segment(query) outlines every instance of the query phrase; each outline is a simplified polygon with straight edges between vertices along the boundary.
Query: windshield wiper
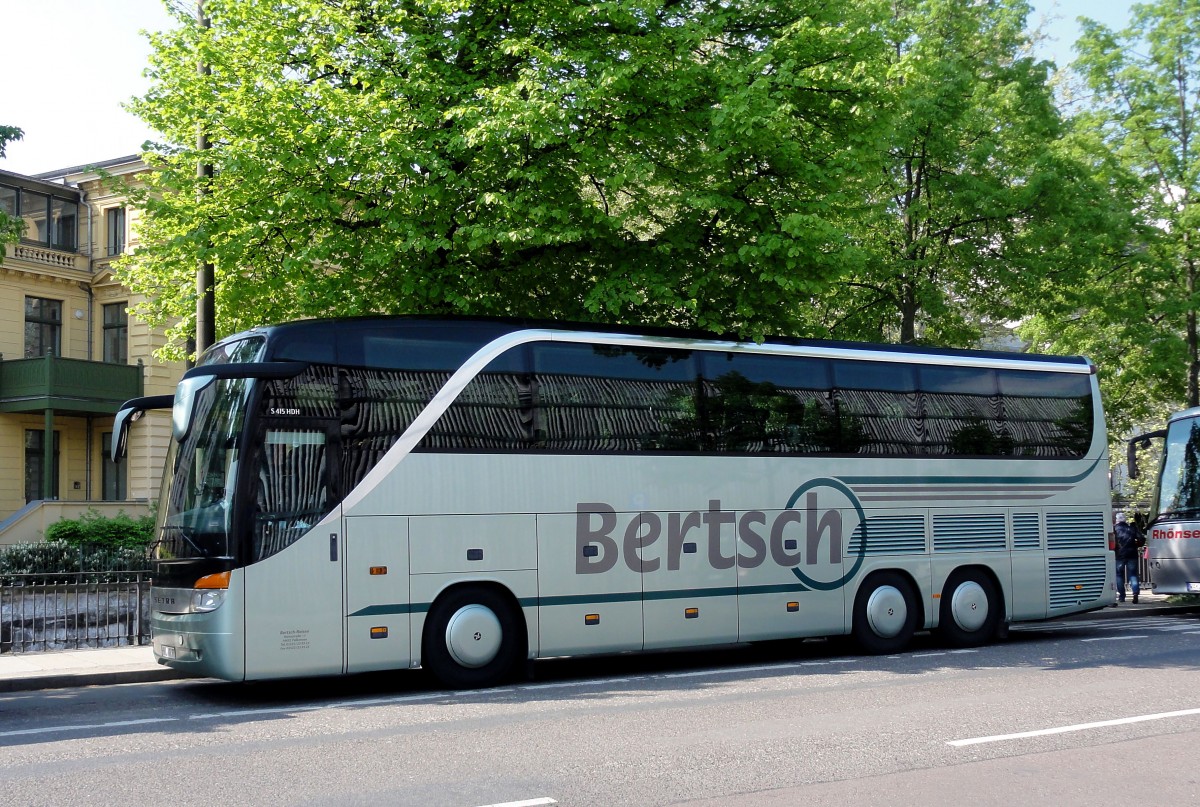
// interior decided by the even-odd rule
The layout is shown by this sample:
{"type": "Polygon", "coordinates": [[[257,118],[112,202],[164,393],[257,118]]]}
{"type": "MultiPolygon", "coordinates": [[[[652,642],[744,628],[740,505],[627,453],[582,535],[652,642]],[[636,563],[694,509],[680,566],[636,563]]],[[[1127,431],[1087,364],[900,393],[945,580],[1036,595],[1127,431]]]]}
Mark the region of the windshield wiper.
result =
{"type": "MultiPolygon", "coordinates": [[[[171,539],[181,538],[191,549],[195,551],[197,557],[205,558],[209,557],[209,553],[207,552],[188,535],[187,528],[179,526],[164,526],[163,531],[164,534],[171,533],[171,539]]],[[[167,542],[169,538],[160,539],[160,543],[167,542]]]]}

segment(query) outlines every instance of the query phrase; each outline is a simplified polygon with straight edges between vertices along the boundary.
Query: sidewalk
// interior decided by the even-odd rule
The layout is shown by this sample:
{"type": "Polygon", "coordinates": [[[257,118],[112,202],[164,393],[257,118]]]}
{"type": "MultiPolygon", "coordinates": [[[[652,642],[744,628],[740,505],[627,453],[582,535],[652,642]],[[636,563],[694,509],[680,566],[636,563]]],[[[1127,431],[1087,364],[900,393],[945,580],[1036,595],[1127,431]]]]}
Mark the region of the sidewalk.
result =
{"type": "MultiPolygon", "coordinates": [[[[38,652],[0,655],[0,694],[19,691],[115,684],[152,682],[183,678],[183,674],[156,663],[151,647],[146,646],[38,652]]],[[[1143,616],[1200,611],[1199,605],[1174,605],[1167,602],[1168,596],[1142,593],[1136,606],[1128,601],[1115,606],[1065,619],[1124,618],[1134,619],[1143,616]]]]}
{"type": "Polygon", "coordinates": [[[17,691],[115,684],[152,682],[185,677],[176,671],[156,663],[151,646],[124,646],[126,647],[37,652],[0,655],[0,694],[17,691]]]}

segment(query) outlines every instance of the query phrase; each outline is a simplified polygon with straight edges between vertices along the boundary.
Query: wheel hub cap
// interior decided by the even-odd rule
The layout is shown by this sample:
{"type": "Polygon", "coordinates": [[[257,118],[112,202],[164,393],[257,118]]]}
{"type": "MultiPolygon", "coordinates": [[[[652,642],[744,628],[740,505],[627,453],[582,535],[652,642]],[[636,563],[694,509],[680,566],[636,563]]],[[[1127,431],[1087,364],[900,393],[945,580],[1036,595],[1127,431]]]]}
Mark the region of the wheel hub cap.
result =
{"type": "Polygon", "coordinates": [[[494,659],[499,651],[502,641],[502,632],[499,620],[489,608],[477,603],[460,608],[449,620],[446,630],[446,644],[450,654],[456,662],[464,667],[473,668],[483,667],[494,659]]]}
{"type": "Polygon", "coordinates": [[[988,603],[986,594],[980,585],[974,581],[966,581],[958,586],[953,593],[951,601],[951,610],[955,621],[959,628],[965,631],[975,631],[981,629],[988,617],[988,603]]]}
{"type": "Polygon", "coordinates": [[[903,594],[894,586],[882,586],[871,593],[867,603],[866,614],[869,625],[874,633],[883,638],[892,638],[900,633],[907,621],[907,606],[903,594]]]}

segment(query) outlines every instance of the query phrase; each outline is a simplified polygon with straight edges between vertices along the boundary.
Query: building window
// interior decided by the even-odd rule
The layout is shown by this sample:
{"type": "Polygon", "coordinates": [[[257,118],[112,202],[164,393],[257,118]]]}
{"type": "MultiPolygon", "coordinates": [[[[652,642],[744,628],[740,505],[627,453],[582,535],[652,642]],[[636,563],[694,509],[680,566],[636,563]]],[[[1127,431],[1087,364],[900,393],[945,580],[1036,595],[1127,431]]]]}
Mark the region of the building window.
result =
{"type": "Polygon", "coordinates": [[[52,468],[52,488],[48,496],[44,488],[44,471],[45,465],[44,448],[45,432],[41,430],[25,430],[25,486],[26,502],[50,499],[57,500],[59,496],[59,432],[55,431],[53,435],[52,468]]]}
{"type": "Polygon", "coordinates": [[[14,219],[18,216],[17,205],[18,193],[15,188],[0,186],[0,213],[14,219]]]}
{"type": "Polygon", "coordinates": [[[106,213],[107,237],[107,256],[113,256],[122,254],[125,248],[126,216],[124,207],[110,208],[106,213]]]}
{"type": "Polygon", "coordinates": [[[103,501],[124,501],[127,497],[127,463],[112,462],[110,447],[113,433],[102,433],[102,490],[103,501]]]}
{"type": "Polygon", "coordinates": [[[54,249],[66,251],[72,251],[76,250],[78,227],[78,205],[73,202],[56,198],[50,198],[50,246],[54,249]]]}
{"type": "Polygon", "coordinates": [[[48,243],[48,231],[46,225],[48,216],[49,196],[26,190],[22,190],[20,194],[18,215],[24,220],[25,224],[23,235],[23,240],[37,243],[44,245],[48,243]]]}
{"type": "Polygon", "coordinates": [[[62,301],[33,297],[25,297],[25,358],[34,358],[48,354],[61,355],[62,301]]]}
{"type": "Polygon", "coordinates": [[[126,303],[107,304],[103,306],[103,361],[109,363],[126,364],[128,359],[128,318],[126,310],[126,303]]]}
{"type": "Polygon", "coordinates": [[[0,193],[0,208],[7,212],[11,202],[6,203],[4,199],[15,199],[16,204],[15,215],[24,221],[25,225],[22,240],[59,250],[75,251],[77,247],[78,227],[78,204],[74,201],[51,196],[22,188],[18,195],[15,190],[3,189],[0,193]]]}

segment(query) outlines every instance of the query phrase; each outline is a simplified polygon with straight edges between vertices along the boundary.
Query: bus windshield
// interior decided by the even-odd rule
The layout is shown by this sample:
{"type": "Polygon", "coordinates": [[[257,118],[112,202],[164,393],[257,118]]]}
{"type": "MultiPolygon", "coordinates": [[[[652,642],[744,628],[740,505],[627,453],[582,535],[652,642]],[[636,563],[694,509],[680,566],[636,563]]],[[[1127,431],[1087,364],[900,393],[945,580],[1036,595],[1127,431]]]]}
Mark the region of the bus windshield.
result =
{"type": "Polygon", "coordinates": [[[231,504],[238,466],[239,439],[242,431],[246,404],[252,384],[251,379],[217,379],[195,393],[192,409],[191,428],[181,441],[173,441],[168,455],[165,477],[171,482],[163,487],[158,509],[159,528],[155,559],[166,562],[199,559],[231,559],[234,555],[230,534],[231,504]]]}
{"type": "Polygon", "coordinates": [[[1172,422],[1167,431],[1159,490],[1158,505],[1158,516],[1179,518],[1200,515],[1200,418],[1190,418],[1172,422]]]}

